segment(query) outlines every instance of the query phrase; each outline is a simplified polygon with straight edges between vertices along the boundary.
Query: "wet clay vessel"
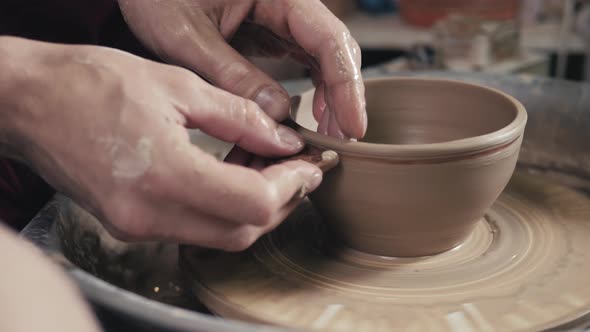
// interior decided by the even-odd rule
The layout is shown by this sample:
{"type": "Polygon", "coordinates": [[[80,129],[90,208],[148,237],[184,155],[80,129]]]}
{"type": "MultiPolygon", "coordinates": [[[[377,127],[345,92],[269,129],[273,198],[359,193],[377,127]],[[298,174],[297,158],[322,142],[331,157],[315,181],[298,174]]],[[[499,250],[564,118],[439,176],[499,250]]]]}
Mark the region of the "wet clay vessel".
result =
{"type": "Polygon", "coordinates": [[[311,145],[337,152],[341,163],[325,175],[322,185],[312,194],[310,198],[328,226],[344,244],[361,252],[385,256],[406,257],[432,255],[446,251],[462,243],[473,231],[477,222],[503,191],[514,171],[522,140],[527,117],[525,109],[516,99],[499,91],[476,85],[446,80],[410,78],[390,78],[365,81],[369,130],[362,141],[344,141],[316,133],[317,124],[312,115],[313,91],[304,94],[292,104],[291,118],[299,125],[298,130],[311,145]]]}

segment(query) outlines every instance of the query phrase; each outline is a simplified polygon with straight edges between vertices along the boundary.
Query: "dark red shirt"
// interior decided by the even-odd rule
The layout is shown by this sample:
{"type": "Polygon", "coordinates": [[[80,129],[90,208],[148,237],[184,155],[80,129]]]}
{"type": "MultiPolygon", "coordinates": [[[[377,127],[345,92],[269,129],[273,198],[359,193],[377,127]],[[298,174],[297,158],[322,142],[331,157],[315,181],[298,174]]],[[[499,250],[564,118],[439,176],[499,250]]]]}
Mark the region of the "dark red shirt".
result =
{"type": "MultiPolygon", "coordinates": [[[[11,35],[45,41],[67,43],[101,44],[109,46],[129,40],[130,33],[124,24],[115,0],[1,0],[0,5],[0,35],[11,35]]],[[[38,176],[24,166],[15,162],[0,158],[0,219],[19,229],[27,223],[51,197],[53,190],[38,176]]]]}
{"type": "Polygon", "coordinates": [[[52,188],[48,185],[38,176],[32,172],[25,166],[6,160],[0,160],[0,219],[17,229],[22,228],[39,210],[50,198],[54,192],[52,188]]]}

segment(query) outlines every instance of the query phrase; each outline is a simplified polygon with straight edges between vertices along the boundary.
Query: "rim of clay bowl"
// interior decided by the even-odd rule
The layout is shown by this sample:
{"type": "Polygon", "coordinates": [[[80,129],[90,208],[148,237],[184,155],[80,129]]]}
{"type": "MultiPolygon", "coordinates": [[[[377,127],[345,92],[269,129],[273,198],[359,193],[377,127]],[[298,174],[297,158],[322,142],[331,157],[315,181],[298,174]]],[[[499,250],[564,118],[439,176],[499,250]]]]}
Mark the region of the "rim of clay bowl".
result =
{"type": "Polygon", "coordinates": [[[434,143],[416,144],[391,144],[348,141],[320,134],[308,129],[297,123],[297,114],[300,109],[300,99],[308,94],[312,99],[315,89],[309,90],[294,98],[291,109],[291,119],[294,123],[295,128],[306,140],[308,144],[333,150],[340,154],[359,155],[366,157],[403,160],[419,160],[444,159],[443,161],[492,152],[510,146],[523,134],[527,119],[526,109],[517,99],[499,90],[482,85],[463,82],[456,80],[433,78],[397,77],[395,78],[377,78],[364,80],[365,85],[369,85],[383,82],[414,83],[432,83],[436,84],[443,83],[486,90],[507,101],[514,107],[516,113],[513,120],[504,127],[486,134],[455,140],[434,143]]]}

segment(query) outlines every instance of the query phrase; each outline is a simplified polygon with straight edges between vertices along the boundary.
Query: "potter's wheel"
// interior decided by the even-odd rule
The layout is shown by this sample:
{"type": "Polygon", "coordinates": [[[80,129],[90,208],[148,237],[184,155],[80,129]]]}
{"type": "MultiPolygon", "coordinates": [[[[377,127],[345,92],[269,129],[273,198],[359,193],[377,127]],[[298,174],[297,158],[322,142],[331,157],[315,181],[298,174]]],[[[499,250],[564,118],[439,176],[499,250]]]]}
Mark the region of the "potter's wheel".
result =
{"type": "Polygon", "coordinates": [[[194,279],[193,290],[209,309],[221,316],[299,328],[312,328],[345,331],[434,330],[476,330],[480,331],[543,330],[576,320],[590,311],[590,264],[590,199],[576,191],[527,175],[517,174],[498,200],[479,223],[471,236],[459,247],[440,255],[418,258],[389,258],[369,255],[336,246],[313,209],[302,207],[281,226],[246,252],[234,254],[188,248],[183,251],[183,260],[194,279]]]}

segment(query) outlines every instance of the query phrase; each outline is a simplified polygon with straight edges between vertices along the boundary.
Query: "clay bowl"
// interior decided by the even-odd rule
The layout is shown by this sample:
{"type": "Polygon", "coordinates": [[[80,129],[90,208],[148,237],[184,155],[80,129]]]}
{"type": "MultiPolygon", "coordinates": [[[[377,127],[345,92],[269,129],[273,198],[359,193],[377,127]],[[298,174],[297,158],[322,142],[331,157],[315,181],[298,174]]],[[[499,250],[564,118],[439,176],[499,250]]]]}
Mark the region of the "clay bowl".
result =
{"type": "Polygon", "coordinates": [[[352,249],[375,255],[398,257],[427,256],[447,251],[461,244],[468,236],[506,186],[514,171],[523,137],[527,116],[524,106],[511,96],[491,88],[448,80],[409,78],[385,78],[365,81],[369,127],[365,138],[356,142],[341,140],[316,133],[317,124],[312,115],[313,90],[294,100],[291,115],[298,130],[310,145],[336,151],[340,157],[340,165],[326,174],[322,184],[310,197],[316,208],[338,239],[352,249]]]}

